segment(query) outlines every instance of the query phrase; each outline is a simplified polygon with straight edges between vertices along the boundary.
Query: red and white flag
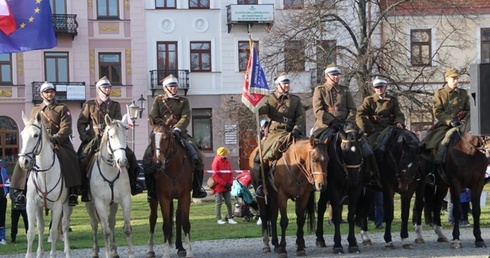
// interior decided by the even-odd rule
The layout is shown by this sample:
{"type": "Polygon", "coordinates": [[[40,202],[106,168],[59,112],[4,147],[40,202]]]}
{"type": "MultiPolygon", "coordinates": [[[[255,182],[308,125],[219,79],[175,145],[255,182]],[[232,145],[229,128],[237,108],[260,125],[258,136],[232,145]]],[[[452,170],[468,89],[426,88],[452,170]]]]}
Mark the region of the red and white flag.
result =
{"type": "Polygon", "coordinates": [[[256,113],[260,107],[266,100],[266,96],[265,95],[269,93],[269,89],[265,75],[263,69],[260,64],[259,57],[253,42],[250,46],[250,53],[244,80],[242,96],[242,101],[252,112],[256,113]]]}
{"type": "Polygon", "coordinates": [[[128,121],[128,125],[131,129],[132,128],[134,127],[131,117],[129,106],[126,104],[127,112],[128,121]]]}
{"type": "Polygon", "coordinates": [[[6,0],[0,0],[0,31],[1,31],[7,35],[9,35],[15,31],[16,29],[16,23],[14,19],[14,17],[9,7],[6,2],[6,0]]]}

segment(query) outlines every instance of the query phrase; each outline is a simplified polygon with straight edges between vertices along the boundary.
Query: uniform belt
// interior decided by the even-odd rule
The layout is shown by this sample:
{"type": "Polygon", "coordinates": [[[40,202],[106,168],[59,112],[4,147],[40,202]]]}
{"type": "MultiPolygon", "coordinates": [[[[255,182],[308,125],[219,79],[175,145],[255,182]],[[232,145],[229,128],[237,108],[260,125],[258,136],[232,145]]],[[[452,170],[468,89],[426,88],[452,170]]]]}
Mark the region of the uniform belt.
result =
{"type": "Polygon", "coordinates": [[[105,125],[100,124],[98,125],[93,125],[92,128],[95,129],[104,129],[105,125]]]}
{"type": "Polygon", "coordinates": [[[328,111],[345,111],[348,110],[344,108],[332,107],[328,107],[328,111]]]}

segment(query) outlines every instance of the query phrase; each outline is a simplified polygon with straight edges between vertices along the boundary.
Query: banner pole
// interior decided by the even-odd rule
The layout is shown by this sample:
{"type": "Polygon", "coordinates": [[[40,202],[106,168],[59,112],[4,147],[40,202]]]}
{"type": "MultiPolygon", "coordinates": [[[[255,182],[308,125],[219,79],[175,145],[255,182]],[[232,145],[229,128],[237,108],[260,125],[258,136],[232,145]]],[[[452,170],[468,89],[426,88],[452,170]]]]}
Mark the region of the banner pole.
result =
{"type": "Polygon", "coordinates": [[[257,128],[257,139],[259,155],[260,165],[262,180],[263,181],[262,184],[265,202],[266,206],[267,204],[267,197],[268,193],[266,181],[263,156],[262,150],[262,146],[260,130],[260,124],[258,111],[256,112],[255,112],[257,128]]]}

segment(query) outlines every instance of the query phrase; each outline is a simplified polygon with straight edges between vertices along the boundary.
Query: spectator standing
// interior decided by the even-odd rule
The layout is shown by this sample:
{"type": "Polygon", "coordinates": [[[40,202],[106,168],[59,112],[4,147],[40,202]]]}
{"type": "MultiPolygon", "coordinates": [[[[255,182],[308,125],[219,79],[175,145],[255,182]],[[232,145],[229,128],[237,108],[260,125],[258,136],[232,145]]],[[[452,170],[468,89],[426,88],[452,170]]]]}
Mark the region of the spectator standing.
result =
{"type": "Polygon", "coordinates": [[[3,166],[3,160],[0,159],[0,245],[5,245],[6,243],[5,237],[6,233],[5,224],[5,220],[7,204],[7,200],[6,196],[9,192],[10,181],[9,180],[6,169],[3,166]]]}
{"type": "Polygon", "coordinates": [[[10,191],[10,197],[12,202],[11,211],[11,237],[10,241],[11,243],[15,243],[16,241],[16,237],[18,233],[18,226],[19,218],[22,216],[23,221],[26,234],[27,234],[28,228],[28,220],[25,203],[23,204],[16,204],[15,201],[15,196],[16,195],[12,194],[13,190],[12,188],[10,191]]]}
{"type": "MultiPolygon", "coordinates": [[[[462,212],[459,225],[463,227],[467,226],[471,226],[470,222],[468,217],[470,209],[471,193],[470,189],[466,188],[464,189],[463,189],[460,195],[460,201],[462,209],[462,212]]],[[[454,225],[454,221],[453,212],[454,206],[452,202],[449,205],[448,224],[450,225],[454,225]]]]}
{"type": "Polygon", "coordinates": [[[212,190],[212,194],[214,194],[216,199],[216,215],[217,223],[221,225],[227,223],[222,219],[221,212],[221,207],[224,199],[227,209],[227,220],[229,224],[238,224],[232,217],[231,193],[230,193],[233,182],[233,178],[234,174],[231,170],[231,165],[227,157],[229,153],[228,149],[224,147],[219,147],[217,150],[217,154],[214,159],[212,163],[212,168],[213,172],[212,176],[214,180],[217,184],[215,188],[212,190]],[[231,172],[222,172],[222,170],[227,170],[231,172]]]}

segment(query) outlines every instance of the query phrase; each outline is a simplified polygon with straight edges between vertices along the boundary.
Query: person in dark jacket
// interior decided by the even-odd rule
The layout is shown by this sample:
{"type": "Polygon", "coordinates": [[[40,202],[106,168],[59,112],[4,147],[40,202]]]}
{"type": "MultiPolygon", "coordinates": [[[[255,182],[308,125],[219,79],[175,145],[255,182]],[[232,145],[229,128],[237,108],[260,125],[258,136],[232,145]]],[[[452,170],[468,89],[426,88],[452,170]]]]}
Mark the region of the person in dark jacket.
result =
{"type": "Polygon", "coordinates": [[[6,219],[7,199],[6,197],[9,192],[9,189],[10,181],[8,177],[7,171],[4,167],[3,160],[0,159],[0,245],[5,245],[6,243],[5,237],[6,233],[6,229],[5,224],[6,219]]]}
{"type": "Polygon", "coordinates": [[[231,188],[233,183],[234,173],[231,169],[231,165],[227,157],[229,153],[228,149],[224,147],[219,147],[216,152],[217,154],[214,159],[212,163],[212,168],[213,172],[212,176],[214,180],[217,184],[213,190],[212,189],[212,194],[214,194],[216,199],[216,217],[218,225],[227,223],[222,219],[221,212],[221,207],[224,199],[227,209],[227,222],[230,224],[238,224],[232,217],[231,188]],[[222,171],[227,170],[229,171],[222,171]]]}

